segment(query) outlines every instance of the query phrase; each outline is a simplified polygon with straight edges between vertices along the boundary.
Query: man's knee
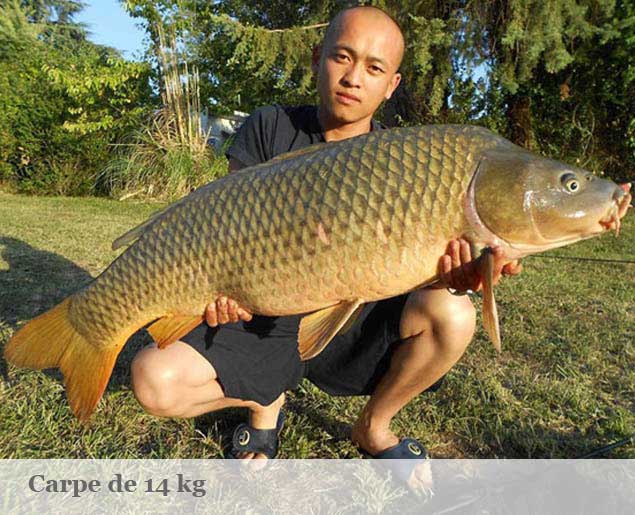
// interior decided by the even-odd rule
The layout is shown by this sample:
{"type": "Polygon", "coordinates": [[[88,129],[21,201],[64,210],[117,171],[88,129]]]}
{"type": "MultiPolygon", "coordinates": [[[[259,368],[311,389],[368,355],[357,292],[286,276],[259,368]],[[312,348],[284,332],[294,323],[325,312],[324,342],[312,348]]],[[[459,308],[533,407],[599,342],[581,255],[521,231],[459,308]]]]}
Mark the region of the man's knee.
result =
{"type": "Polygon", "coordinates": [[[459,350],[464,350],[471,340],[475,332],[476,318],[475,308],[468,296],[454,296],[444,289],[423,289],[411,293],[406,304],[402,318],[401,329],[406,338],[429,330],[442,345],[455,347],[459,350]]]}
{"type": "Polygon", "coordinates": [[[157,416],[175,416],[178,406],[178,372],[159,355],[162,351],[154,347],[148,347],[136,354],[131,366],[131,379],[134,395],[146,412],[157,416]]]}
{"type": "MultiPolygon", "coordinates": [[[[135,396],[143,408],[148,412],[156,416],[173,417],[185,416],[191,404],[192,391],[202,384],[210,383],[216,378],[215,371],[209,362],[188,345],[182,342],[176,342],[163,351],[154,346],[146,347],[135,356],[131,366],[132,387],[135,396]]],[[[223,397],[221,388],[214,389],[210,384],[208,401],[212,400],[217,389],[218,396],[223,397]]]]}

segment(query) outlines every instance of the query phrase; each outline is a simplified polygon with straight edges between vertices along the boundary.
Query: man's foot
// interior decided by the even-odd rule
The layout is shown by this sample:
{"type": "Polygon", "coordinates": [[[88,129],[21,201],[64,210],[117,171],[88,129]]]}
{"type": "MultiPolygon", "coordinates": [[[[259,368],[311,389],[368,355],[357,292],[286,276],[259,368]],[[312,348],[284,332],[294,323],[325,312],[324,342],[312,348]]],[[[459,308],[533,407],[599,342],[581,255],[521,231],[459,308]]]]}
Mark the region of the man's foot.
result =
{"type": "Polygon", "coordinates": [[[250,409],[249,418],[249,424],[242,424],[237,427],[234,436],[235,440],[232,452],[233,456],[237,459],[250,460],[254,459],[263,460],[267,460],[268,456],[262,452],[244,451],[239,450],[241,447],[250,448],[250,438],[253,445],[254,440],[264,440],[270,455],[277,453],[277,442],[278,434],[282,428],[282,424],[284,421],[284,415],[281,411],[285,398],[283,393],[278,399],[271,404],[267,406],[257,410],[250,409]],[[272,433],[257,433],[262,430],[268,430],[272,433]],[[245,429],[248,433],[242,433],[245,429]]]}
{"type": "Polygon", "coordinates": [[[360,418],[353,427],[351,435],[353,443],[357,445],[361,452],[368,457],[381,459],[400,460],[396,462],[390,462],[389,468],[395,477],[407,484],[410,489],[416,492],[431,492],[433,485],[430,462],[424,460],[428,454],[419,442],[411,438],[406,438],[400,441],[398,437],[387,426],[370,428],[370,424],[364,423],[360,418]],[[408,464],[405,460],[413,460],[408,464]]]}
{"type": "Polygon", "coordinates": [[[388,426],[373,426],[369,423],[364,422],[361,418],[352,426],[351,438],[354,444],[369,455],[375,455],[399,443],[399,438],[392,432],[388,426]]]}

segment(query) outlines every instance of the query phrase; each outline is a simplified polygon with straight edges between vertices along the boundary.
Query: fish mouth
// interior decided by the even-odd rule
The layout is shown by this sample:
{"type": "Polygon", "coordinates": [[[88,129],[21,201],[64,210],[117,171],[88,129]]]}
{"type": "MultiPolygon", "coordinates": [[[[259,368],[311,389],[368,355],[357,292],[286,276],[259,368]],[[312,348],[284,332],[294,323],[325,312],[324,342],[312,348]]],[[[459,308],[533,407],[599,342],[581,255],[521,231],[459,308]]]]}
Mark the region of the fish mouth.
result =
{"type": "Polygon", "coordinates": [[[633,207],[630,203],[632,199],[632,196],[630,192],[631,184],[627,184],[621,185],[614,195],[612,204],[609,209],[607,214],[598,222],[600,227],[599,232],[607,232],[615,230],[616,236],[619,235],[621,224],[621,219],[625,216],[629,209],[633,207]]]}

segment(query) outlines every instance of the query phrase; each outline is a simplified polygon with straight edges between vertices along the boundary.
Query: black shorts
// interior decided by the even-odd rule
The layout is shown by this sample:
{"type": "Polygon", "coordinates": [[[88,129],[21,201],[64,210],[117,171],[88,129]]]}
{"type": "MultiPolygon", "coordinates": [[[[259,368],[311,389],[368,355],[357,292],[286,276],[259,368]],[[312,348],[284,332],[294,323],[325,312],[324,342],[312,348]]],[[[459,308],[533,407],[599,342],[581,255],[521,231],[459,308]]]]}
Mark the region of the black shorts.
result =
{"type": "MultiPolygon", "coordinates": [[[[343,334],[338,334],[318,356],[305,362],[300,361],[297,345],[297,330],[301,316],[279,317],[275,318],[256,316],[249,322],[240,322],[213,328],[203,324],[182,339],[207,358],[216,371],[220,383],[227,397],[255,401],[262,405],[269,405],[283,392],[297,387],[302,378],[306,378],[328,394],[340,396],[370,395],[389,367],[393,348],[400,342],[399,325],[402,311],[408,295],[404,295],[366,304],[352,327],[343,334]]],[[[435,390],[441,384],[441,380],[429,389],[435,390]]]]}

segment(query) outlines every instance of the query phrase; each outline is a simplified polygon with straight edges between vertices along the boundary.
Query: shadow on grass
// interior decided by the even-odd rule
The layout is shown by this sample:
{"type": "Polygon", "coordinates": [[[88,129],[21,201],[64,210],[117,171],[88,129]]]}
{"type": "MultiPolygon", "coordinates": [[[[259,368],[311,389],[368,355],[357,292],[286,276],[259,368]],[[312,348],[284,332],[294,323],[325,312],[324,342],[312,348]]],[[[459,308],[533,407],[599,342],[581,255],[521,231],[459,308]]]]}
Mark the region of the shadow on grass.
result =
{"type": "MultiPolygon", "coordinates": [[[[47,251],[39,250],[19,239],[0,236],[0,259],[9,266],[5,269],[0,269],[0,325],[15,330],[20,322],[29,320],[53,307],[65,298],[89,283],[93,278],[88,272],[63,256],[47,251]]],[[[135,352],[147,341],[146,335],[141,333],[134,336],[126,346],[118,358],[108,388],[109,392],[129,383],[129,365],[135,352]]],[[[0,374],[7,380],[7,365],[4,359],[0,357],[0,374]]],[[[61,380],[61,374],[55,370],[46,370],[46,374],[61,380]]]]}
{"type": "Polygon", "coordinates": [[[62,256],[46,251],[39,250],[20,240],[8,237],[0,237],[0,258],[9,265],[7,270],[0,270],[0,323],[4,322],[14,329],[19,321],[32,318],[51,308],[73,292],[91,281],[92,277],[88,272],[62,256]]]}

